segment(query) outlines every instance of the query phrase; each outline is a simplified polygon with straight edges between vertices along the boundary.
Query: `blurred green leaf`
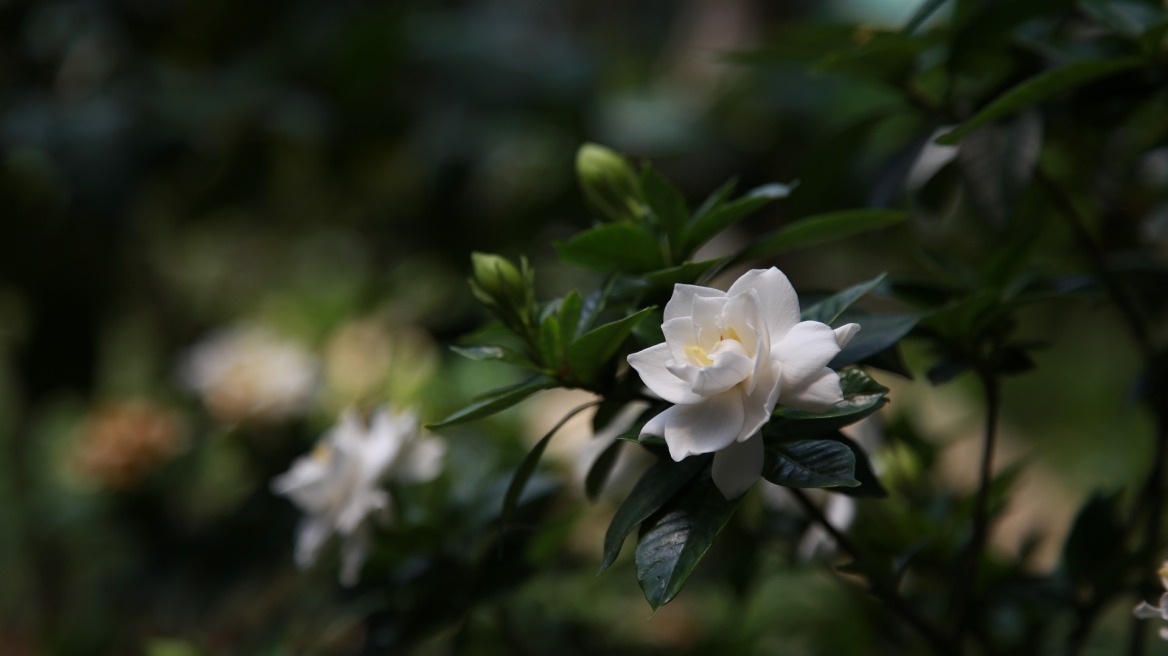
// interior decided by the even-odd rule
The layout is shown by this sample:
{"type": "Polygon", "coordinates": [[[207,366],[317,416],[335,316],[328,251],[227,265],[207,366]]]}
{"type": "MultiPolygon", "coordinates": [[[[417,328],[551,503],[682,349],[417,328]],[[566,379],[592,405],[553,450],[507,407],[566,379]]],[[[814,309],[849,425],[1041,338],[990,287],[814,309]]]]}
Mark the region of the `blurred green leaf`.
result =
{"type": "Polygon", "coordinates": [[[855,477],[860,484],[854,487],[839,487],[832,490],[843,494],[856,497],[883,498],[889,495],[881,484],[875,474],[867,453],[863,450],[857,442],[838,432],[830,438],[847,446],[852,451],[855,461],[855,477]]]}
{"type": "Polygon", "coordinates": [[[1041,114],[1034,109],[1022,113],[1008,123],[985,125],[969,134],[961,141],[957,159],[969,198],[973,202],[977,217],[985,219],[992,227],[1003,228],[1012,215],[1031,180],[1041,147],[1043,127],[1041,114]]]}
{"type": "Polygon", "coordinates": [[[565,358],[565,345],[561,333],[561,326],[559,317],[554,310],[545,314],[540,322],[539,331],[539,338],[540,352],[544,365],[553,369],[558,367],[565,358]]]}
{"type": "Polygon", "coordinates": [[[680,234],[688,216],[688,210],[684,197],[676,187],[651,167],[645,166],[641,173],[640,182],[646,202],[671,246],[678,243],[680,234]]]}
{"type": "Polygon", "coordinates": [[[624,440],[614,440],[609,446],[604,449],[591,465],[585,477],[585,492],[588,499],[594,501],[598,498],[620,454],[624,440]]]}
{"type": "Polygon", "coordinates": [[[560,334],[563,341],[567,343],[574,341],[580,327],[583,302],[577,290],[571,290],[564,298],[557,311],[560,328],[560,334]]]}
{"type": "Polygon", "coordinates": [[[532,475],[552,437],[570,420],[585,409],[598,405],[600,401],[594,401],[578,406],[566,414],[541,438],[525,456],[516,469],[505,493],[501,515],[502,524],[507,524],[532,475]]]}
{"type": "Polygon", "coordinates": [[[886,277],[887,273],[882,273],[872,279],[844,290],[807,308],[802,311],[802,321],[816,321],[830,325],[847,309],[857,300],[882,283],[886,277]]]}
{"type": "Polygon", "coordinates": [[[452,425],[486,417],[506,409],[522,401],[536,392],[556,387],[556,383],[544,376],[538,376],[527,381],[516,385],[498,389],[481,396],[477,401],[455,412],[438,422],[429,424],[428,428],[435,430],[452,425]]]}
{"type": "Polygon", "coordinates": [[[856,460],[852,450],[841,442],[825,439],[807,439],[785,442],[775,442],[767,444],[763,475],[766,480],[779,485],[798,488],[851,487],[859,486],[860,482],[855,478],[856,460]]]}
{"type": "Polygon", "coordinates": [[[692,283],[697,280],[714,266],[724,261],[720,258],[698,262],[686,262],[677,266],[645,274],[644,278],[654,286],[671,288],[677,283],[692,283]]]}
{"type": "Polygon", "coordinates": [[[484,361],[499,361],[527,368],[534,369],[539,368],[531,360],[509,347],[490,345],[475,345],[473,346],[450,346],[451,350],[471,360],[484,361]]]}
{"type": "Polygon", "coordinates": [[[642,476],[629,495],[617,510],[607,530],[604,542],[604,554],[599,571],[603,572],[614,562],[622,547],[625,539],[634,529],[669,502],[710,460],[712,456],[693,456],[676,463],[667,457],[661,459],[642,476]]]}
{"type": "Polygon", "coordinates": [[[657,240],[643,225],[628,223],[613,223],[599,226],[579,234],[565,242],[556,242],[556,250],[565,262],[587,269],[604,272],[642,273],[662,268],[665,264],[657,240]]]}
{"type": "Polygon", "coordinates": [[[734,258],[739,261],[772,256],[821,243],[899,224],[907,218],[904,211],[856,209],[817,215],[798,220],[761,239],[734,258]]]}
{"type": "Polygon", "coordinates": [[[939,9],[949,0],[924,0],[903,27],[900,33],[908,35],[914,32],[920,27],[939,9]]]}
{"type": "Polygon", "coordinates": [[[1100,574],[1121,564],[1116,560],[1123,547],[1124,525],[1120,508],[1121,493],[1117,491],[1108,494],[1094,493],[1079,510],[1063,545],[1063,565],[1068,576],[1077,584],[1094,584],[1100,582],[1100,574]]]}
{"type": "Polygon", "coordinates": [[[1136,58],[1111,58],[1074,61],[1040,74],[1021,83],[994,100],[973,117],[955,129],[937,138],[936,143],[944,145],[958,144],[964,137],[980,127],[1036,104],[1056,94],[1076,88],[1094,80],[1143,65],[1143,60],[1136,58]]]}
{"type": "Polygon", "coordinates": [[[590,382],[601,367],[605,365],[631,333],[638,322],[655,310],[655,306],[651,306],[621,319],[595,328],[580,336],[568,347],[566,362],[574,377],[583,382],[590,382]]]}
{"type": "Polygon", "coordinates": [[[716,204],[704,212],[696,213],[683,232],[681,252],[687,256],[707,241],[773,200],[787,197],[791,191],[791,186],[774,183],[756,188],[730,203],[716,204]]]}
{"type": "Polygon", "coordinates": [[[702,477],[683,494],[667,506],[659,516],[652,518],[643,526],[636,550],[637,577],[646,599],[655,610],[668,603],[679,593],[693,570],[736,510],[743,497],[726,500],[709,478],[702,477]]]}

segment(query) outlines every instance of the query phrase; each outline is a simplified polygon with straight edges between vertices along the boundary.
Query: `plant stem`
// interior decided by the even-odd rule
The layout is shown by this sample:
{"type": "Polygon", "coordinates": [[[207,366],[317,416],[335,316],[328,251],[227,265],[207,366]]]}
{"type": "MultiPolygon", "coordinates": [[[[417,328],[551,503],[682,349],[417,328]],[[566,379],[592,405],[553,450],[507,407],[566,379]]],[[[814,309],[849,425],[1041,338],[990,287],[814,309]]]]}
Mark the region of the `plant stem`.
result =
{"type": "MultiPolygon", "coordinates": [[[[879,576],[868,574],[868,579],[873,593],[880,598],[897,614],[923,637],[938,654],[949,655],[954,653],[954,645],[927,619],[918,613],[899,592],[894,586],[887,583],[879,576]]],[[[814,505],[802,490],[795,488],[787,488],[808,515],[819,524],[832,536],[839,548],[848,553],[863,570],[869,571],[863,554],[857,545],[828,521],[819,508],[814,505]]]]}
{"type": "MultiPolygon", "coordinates": [[[[992,369],[983,363],[976,370],[983,389],[986,406],[986,412],[982,454],[979,471],[979,483],[972,513],[973,531],[963,559],[963,566],[954,592],[953,605],[955,611],[954,640],[959,648],[969,625],[970,616],[974,605],[972,599],[976,593],[980,565],[989,535],[989,505],[993,463],[1001,401],[999,381],[992,369]]],[[[996,358],[996,352],[991,356],[991,362],[996,358]]]]}

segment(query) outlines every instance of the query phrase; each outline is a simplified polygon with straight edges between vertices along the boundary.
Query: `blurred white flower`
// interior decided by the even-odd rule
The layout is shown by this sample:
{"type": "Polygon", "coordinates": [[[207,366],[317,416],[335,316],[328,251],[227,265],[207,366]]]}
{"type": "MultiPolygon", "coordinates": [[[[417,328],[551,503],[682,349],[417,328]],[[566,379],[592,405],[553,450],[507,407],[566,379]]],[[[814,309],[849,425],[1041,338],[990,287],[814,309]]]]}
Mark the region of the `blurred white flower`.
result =
{"type": "Polygon", "coordinates": [[[185,385],[199,394],[211,413],[222,421],[272,423],[303,414],[316,391],[319,366],[315,358],[296,342],[279,337],[267,329],[256,326],[242,325],[217,331],[190,349],[184,356],[180,366],[180,376],[185,385]]]}
{"type": "MultiPolygon", "coordinates": [[[[1134,617],[1141,619],[1157,619],[1168,620],[1168,592],[1166,592],[1160,598],[1158,606],[1154,606],[1145,601],[1141,601],[1133,610],[1134,617]]],[[[1158,571],[1163,587],[1168,591],[1168,561],[1165,561],[1158,571]]],[[[1163,640],[1168,640],[1168,627],[1161,627],[1159,630],[1159,635],[1163,640]]]]}
{"type": "Polygon", "coordinates": [[[322,546],[335,531],[342,539],[340,581],[347,586],[355,585],[360,569],[368,555],[371,539],[367,518],[374,515],[387,523],[391,517],[390,496],[380,485],[389,480],[405,483],[418,483],[432,480],[441,472],[446,448],[445,442],[436,436],[422,439],[417,415],[412,412],[393,413],[379,408],[369,418],[367,424],[356,410],[345,410],[337,424],[324,435],[311,454],[298,459],[288,471],[273,480],[271,490],[289,498],[306,513],[298,530],[294,559],[303,569],[315,562],[322,546]]]}
{"type": "Polygon", "coordinates": [[[675,405],[648,421],[641,435],[663,435],[675,462],[694,454],[714,453],[713,480],[726,498],[742,495],[762,473],[763,443],[758,431],[770,418],[777,403],[808,410],[824,410],[842,399],[839,375],[826,366],[860,328],[852,322],[834,330],[821,322],[801,321],[798,297],[785,275],[774,267],[746,272],[726,292],[693,285],[677,285],[664,311],[664,342],[627,357],[651,392],[675,405]]]}

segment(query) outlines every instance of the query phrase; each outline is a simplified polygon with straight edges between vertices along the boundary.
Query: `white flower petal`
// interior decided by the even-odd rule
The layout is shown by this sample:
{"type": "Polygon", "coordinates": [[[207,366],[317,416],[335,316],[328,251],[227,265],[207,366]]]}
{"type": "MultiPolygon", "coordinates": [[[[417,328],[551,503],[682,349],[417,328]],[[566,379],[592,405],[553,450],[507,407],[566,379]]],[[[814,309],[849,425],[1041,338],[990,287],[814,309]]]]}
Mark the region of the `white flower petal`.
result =
{"type": "Polygon", "coordinates": [[[734,340],[723,340],[708,356],[713,363],[698,370],[692,389],[694,393],[703,397],[710,397],[727,391],[753,374],[754,362],[743,350],[741,343],[734,340]]]}
{"type": "Polygon", "coordinates": [[[628,356],[627,361],[638,373],[642,381],[648,389],[661,398],[672,403],[689,404],[700,402],[702,398],[691,391],[689,383],[677,377],[666,368],[672,360],[669,348],[666,344],[658,344],[628,356]]]}
{"type": "Polygon", "coordinates": [[[764,456],[763,440],[758,434],[743,442],[736,442],[718,451],[713,458],[712,475],[714,483],[726,499],[733,499],[745,493],[758,479],[762,473],[764,456]]]}
{"type": "Polygon", "coordinates": [[[403,452],[402,456],[394,466],[392,473],[393,479],[403,483],[423,483],[433,480],[441,473],[447,448],[446,441],[434,435],[414,442],[403,452]]]}
{"type": "Polygon", "coordinates": [[[788,331],[800,322],[800,313],[798,297],[787,277],[775,267],[765,270],[757,269],[746,272],[728,290],[727,295],[732,296],[752,289],[757,292],[761,307],[772,342],[776,342],[785,337],[788,331]]]}
{"type": "Polygon", "coordinates": [[[835,371],[825,367],[821,370],[820,375],[801,387],[788,387],[784,379],[779,401],[784,405],[799,409],[817,412],[825,410],[843,399],[839,376],[835,371]]]}
{"type": "Polygon", "coordinates": [[[662,329],[670,355],[673,361],[678,364],[690,362],[693,357],[687,352],[686,348],[697,344],[697,331],[690,317],[680,317],[675,319],[667,321],[662,324],[662,329]]]}
{"type": "MultiPolygon", "coordinates": [[[[687,456],[715,452],[736,441],[742,427],[744,414],[741,394],[729,392],[711,397],[698,404],[673,406],[653,419],[663,425],[663,434],[673,459],[678,462],[687,456]]],[[[642,433],[650,432],[648,424],[642,433]]]]}
{"type": "Polygon", "coordinates": [[[371,540],[368,529],[362,528],[351,535],[347,536],[342,545],[341,552],[341,567],[339,578],[341,584],[347,587],[352,587],[358,582],[360,570],[367,559],[370,550],[371,540]]]}
{"type": "Polygon", "coordinates": [[[676,284],[673,293],[664,310],[663,316],[664,322],[679,317],[689,317],[693,314],[692,310],[695,297],[722,297],[726,296],[725,292],[707,287],[685,284],[676,284]]]}
{"type": "Polygon", "coordinates": [[[1152,605],[1145,601],[1141,601],[1133,610],[1133,615],[1139,619],[1146,619],[1161,618],[1162,613],[1160,608],[1152,605]]]}
{"type": "Polygon", "coordinates": [[[694,297],[692,322],[695,328],[696,345],[707,351],[713,350],[722,338],[722,315],[727,302],[726,297],[694,297]]]}
{"type": "Polygon", "coordinates": [[[758,384],[755,389],[744,401],[744,418],[743,425],[737,441],[743,441],[759,430],[771,417],[780,395],[781,389],[781,362],[769,362],[765,374],[757,380],[758,384]]]}
{"type": "Polygon", "coordinates": [[[301,520],[298,528],[294,556],[297,566],[303,569],[312,565],[316,560],[320,550],[333,531],[333,525],[328,517],[309,515],[301,520]]]}
{"type": "Polygon", "coordinates": [[[837,344],[842,349],[846,346],[860,329],[860,325],[856,323],[849,323],[834,329],[837,344]]]}
{"type": "Polygon", "coordinates": [[[783,363],[783,387],[789,389],[798,389],[809,385],[821,376],[824,368],[840,350],[834,331],[826,325],[818,322],[808,321],[797,324],[787,336],[772,347],[773,357],[783,363]]]}

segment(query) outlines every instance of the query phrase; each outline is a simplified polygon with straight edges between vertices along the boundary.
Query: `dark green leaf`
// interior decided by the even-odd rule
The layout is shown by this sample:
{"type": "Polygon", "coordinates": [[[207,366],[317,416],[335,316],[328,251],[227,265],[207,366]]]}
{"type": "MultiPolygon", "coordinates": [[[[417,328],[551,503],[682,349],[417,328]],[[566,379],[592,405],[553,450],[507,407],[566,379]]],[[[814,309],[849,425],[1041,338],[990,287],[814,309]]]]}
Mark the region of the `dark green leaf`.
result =
{"type": "Polygon", "coordinates": [[[539,391],[557,386],[554,382],[541,375],[526,382],[493,391],[481,397],[475,402],[453,413],[439,422],[427,426],[431,429],[437,429],[456,424],[481,418],[494,414],[515,405],[529,396],[539,391]]]}
{"type": "Polygon", "coordinates": [[[637,577],[646,599],[655,610],[668,603],[678,594],[691,573],[735,511],[742,497],[726,500],[708,477],[702,477],[688,490],[665,508],[661,514],[649,520],[643,527],[636,550],[637,577]]]}
{"type": "Polygon", "coordinates": [[[473,346],[450,346],[451,350],[469,359],[481,361],[499,361],[533,369],[538,367],[533,362],[521,354],[508,347],[492,345],[477,345],[473,346]]]}
{"type": "Polygon", "coordinates": [[[1101,572],[1116,565],[1116,557],[1123,546],[1124,524],[1120,510],[1120,493],[1101,494],[1097,492],[1080,509],[1063,546],[1063,560],[1068,574],[1077,584],[1092,583],[1099,580],[1101,572]]]}
{"type": "Polygon", "coordinates": [[[957,162],[977,215],[994,227],[1001,228],[1010,219],[1031,179],[1041,146],[1043,126],[1041,114],[1033,109],[1022,113],[1008,123],[986,125],[972,132],[962,140],[958,151],[957,162]]]}
{"type": "Polygon", "coordinates": [[[967,135],[977,128],[1039,103],[1052,96],[1075,88],[1097,79],[1143,65],[1143,60],[1136,58],[1113,58],[1075,61],[1045,72],[1021,83],[994,100],[973,117],[954,130],[936,139],[937,144],[948,145],[957,144],[967,135]]]}
{"type": "Polygon", "coordinates": [[[737,178],[732,178],[708,196],[698,208],[694,211],[692,220],[697,220],[702,216],[720,205],[728,198],[735,188],[737,184],[737,178]]]}
{"type": "Polygon", "coordinates": [[[769,184],[754,189],[735,201],[722,204],[702,214],[695,214],[694,219],[684,228],[682,254],[687,256],[707,241],[773,200],[790,195],[791,187],[779,184],[769,184]]]}
{"type": "Polygon", "coordinates": [[[629,495],[615,513],[606,533],[604,544],[604,555],[599,571],[603,572],[614,562],[628,534],[667,503],[709,463],[711,456],[692,456],[677,463],[667,458],[661,459],[643,475],[629,495]]]}
{"type": "Polygon", "coordinates": [[[906,213],[898,210],[879,210],[857,209],[817,215],[798,220],[761,239],[735,257],[736,261],[772,256],[821,243],[899,224],[906,219],[906,213]]]}
{"type": "Polygon", "coordinates": [[[579,293],[574,290],[566,295],[559,307],[558,315],[561,339],[566,343],[571,343],[575,338],[580,328],[582,309],[583,303],[579,293]]]}
{"type": "Polygon", "coordinates": [[[641,273],[661,269],[664,265],[660,247],[655,237],[639,224],[622,222],[602,225],[579,234],[565,242],[558,242],[555,247],[561,258],[567,263],[591,270],[609,272],[641,273]]]}
{"type": "Polygon", "coordinates": [[[692,284],[712,267],[720,263],[723,259],[714,259],[698,262],[687,262],[677,266],[648,273],[643,276],[650,284],[656,287],[664,287],[671,288],[676,284],[681,283],[692,284]]]}
{"type": "Polygon", "coordinates": [[[610,473],[618,458],[624,442],[620,440],[614,440],[612,444],[605,448],[592,464],[585,478],[585,491],[587,498],[594,501],[600,493],[610,473]]]}
{"type": "Polygon", "coordinates": [[[1113,0],[1080,0],[1080,5],[1086,13],[1116,33],[1128,37],[1139,37],[1168,19],[1168,12],[1165,7],[1143,2],[1129,2],[1113,0]]]}
{"type": "Polygon", "coordinates": [[[559,318],[554,310],[545,314],[540,323],[539,332],[540,351],[544,365],[550,368],[557,368],[564,358],[564,341],[561,335],[559,318]]]}
{"type": "Polygon", "coordinates": [[[874,278],[844,290],[802,310],[802,320],[807,321],[816,321],[830,325],[847,309],[857,300],[882,283],[887,274],[882,273],[874,278]]]}
{"type": "Polygon", "coordinates": [[[841,433],[836,433],[831,439],[841,442],[851,450],[855,459],[855,477],[861,485],[854,487],[840,487],[834,491],[850,496],[860,497],[883,498],[889,496],[877,478],[867,455],[857,443],[841,433]]]}
{"type": "Polygon", "coordinates": [[[572,418],[582,411],[599,403],[595,401],[578,406],[569,412],[554,425],[535,445],[523,459],[513,475],[504,497],[503,507],[501,517],[503,524],[507,523],[537,465],[551,438],[572,418]]]}
{"type": "Polygon", "coordinates": [[[901,30],[902,34],[910,34],[914,32],[922,25],[941,7],[949,0],[924,0],[910,19],[901,30]]]}
{"type": "Polygon", "coordinates": [[[649,307],[616,321],[596,327],[580,336],[567,349],[567,363],[574,376],[581,381],[589,382],[595,374],[617,351],[639,321],[653,311],[656,307],[649,307]]]}
{"type": "Polygon", "coordinates": [[[824,411],[816,412],[791,408],[782,408],[778,415],[764,428],[764,433],[768,438],[789,439],[799,437],[820,436],[831,433],[871,415],[886,403],[887,388],[876,382],[861,369],[848,369],[840,373],[841,389],[844,395],[841,401],[824,411]]]}
{"type": "Polygon", "coordinates": [[[854,317],[860,325],[860,329],[828,365],[836,369],[859,362],[888,348],[895,344],[912,330],[919,320],[918,315],[866,315],[854,317]]]}
{"type": "Polygon", "coordinates": [[[688,209],[684,198],[678,189],[648,165],[641,172],[640,183],[647,203],[663,232],[668,236],[670,244],[676,244],[679,236],[688,216],[688,209]]]}
{"type": "Polygon", "coordinates": [[[852,487],[859,486],[860,482],[855,477],[856,460],[852,450],[842,442],[825,439],[808,439],[785,442],[779,441],[767,444],[763,475],[766,480],[779,485],[798,488],[852,487]]]}

